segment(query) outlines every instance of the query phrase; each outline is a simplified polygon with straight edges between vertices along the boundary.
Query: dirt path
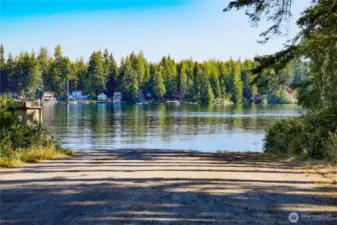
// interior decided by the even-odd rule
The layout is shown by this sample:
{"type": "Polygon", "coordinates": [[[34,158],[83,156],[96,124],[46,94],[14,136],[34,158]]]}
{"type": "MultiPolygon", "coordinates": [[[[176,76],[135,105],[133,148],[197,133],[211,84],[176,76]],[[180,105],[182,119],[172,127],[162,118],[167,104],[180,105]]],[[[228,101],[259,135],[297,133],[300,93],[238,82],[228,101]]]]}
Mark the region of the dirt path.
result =
{"type": "Polygon", "coordinates": [[[114,151],[100,151],[80,153],[74,157],[35,164],[28,164],[20,168],[0,170],[1,188],[1,225],[10,224],[30,225],[35,224],[71,225],[82,224],[134,224],[166,224],[179,225],[214,224],[289,224],[288,215],[292,212],[304,213],[313,212],[332,213],[331,221],[300,221],[296,224],[337,224],[336,216],[337,208],[337,187],[321,176],[303,173],[299,168],[269,160],[262,160],[258,154],[227,154],[219,158],[213,154],[157,150],[116,150],[114,151]]]}

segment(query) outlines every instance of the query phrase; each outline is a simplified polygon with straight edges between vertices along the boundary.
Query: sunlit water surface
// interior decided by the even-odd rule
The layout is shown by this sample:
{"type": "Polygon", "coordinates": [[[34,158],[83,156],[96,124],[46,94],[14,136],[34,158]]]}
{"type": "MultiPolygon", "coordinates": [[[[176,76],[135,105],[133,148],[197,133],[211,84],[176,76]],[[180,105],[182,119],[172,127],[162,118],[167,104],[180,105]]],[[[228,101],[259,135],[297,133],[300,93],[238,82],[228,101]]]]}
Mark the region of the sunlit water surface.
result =
{"type": "Polygon", "coordinates": [[[124,105],[102,104],[65,104],[60,103],[44,106],[44,125],[64,147],[77,150],[104,149],[119,149],[123,148],[132,149],[163,149],[196,150],[207,152],[223,151],[258,152],[263,151],[263,141],[266,129],[279,119],[297,116],[301,113],[300,107],[293,105],[246,105],[212,106],[190,105],[171,106],[159,105],[124,105]]]}

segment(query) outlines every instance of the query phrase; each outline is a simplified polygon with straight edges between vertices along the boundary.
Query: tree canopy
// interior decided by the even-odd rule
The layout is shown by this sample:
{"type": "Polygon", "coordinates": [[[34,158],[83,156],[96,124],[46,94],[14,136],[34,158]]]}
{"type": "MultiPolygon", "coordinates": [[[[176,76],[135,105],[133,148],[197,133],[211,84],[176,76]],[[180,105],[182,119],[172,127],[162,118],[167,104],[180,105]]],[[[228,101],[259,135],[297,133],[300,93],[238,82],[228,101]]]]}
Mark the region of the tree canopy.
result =
{"type": "MultiPolygon", "coordinates": [[[[65,96],[67,84],[70,90],[81,90],[91,98],[95,98],[101,91],[112,97],[114,91],[122,91],[125,100],[134,101],[138,92],[151,93],[156,99],[175,99],[208,103],[212,102],[214,98],[222,99],[238,103],[243,102],[252,102],[257,94],[272,96],[277,93],[267,89],[259,88],[255,85],[251,87],[248,83],[254,79],[254,75],[249,70],[257,63],[251,59],[239,60],[230,59],[228,61],[210,60],[202,62],[198,62],[191,59],[186,59],[176,62],[169,56],[165,56],[157,63],[147,61],[143,52],[129,54],[122,59],[119,66],[116,62],[112,53],[107,50],[101,51],[94,51],[87,62],[82,58],[72,61],[67,57],[63,55],[61,45],[56,46],[52,58],[46,48],[42,47],[37,55],[33,52],[23,52],[14,58],[10,52],[5,59],[4,48],[1,44],[0,52],[1,74],[0,92],[9,92],[20,93],[30,97],[39,97],[45,91],[51,91],[60,96],[65,96]]],[[[294,82],[299,83],[307,78],[307,70],[298,70],[284,70],[287,83],[282,89],[286,92],[294,82]]],[[[300,61],[293,62],[294,68],[307,68],[306,62],[300,61]]],[[[263,73],[262,78],[266,77],[269,73],[263,73]]],[[[280,98],[275,97],[273,99],[279,99],[275,103],[279,102],[280,98]]],[[[270,82],[275,83],[276,79],[270,82]]]]}

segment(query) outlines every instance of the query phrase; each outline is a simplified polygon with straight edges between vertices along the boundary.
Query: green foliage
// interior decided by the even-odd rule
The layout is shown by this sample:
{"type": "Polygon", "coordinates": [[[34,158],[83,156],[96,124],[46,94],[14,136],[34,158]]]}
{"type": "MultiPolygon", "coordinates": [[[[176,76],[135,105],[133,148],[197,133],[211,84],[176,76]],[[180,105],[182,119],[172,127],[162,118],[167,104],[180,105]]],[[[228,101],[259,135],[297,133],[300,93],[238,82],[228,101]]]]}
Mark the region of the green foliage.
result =
{"type": "Polygon", "coordinates": [[[136,94],[138,93],[138,89],[137,72],[133,69],[129,63],[124,65],[125,67],[126,68],[122,70],[123,72],[121,75],[121,89],[124,95],[124,96],[127,100],[134,101],[135,99],[136,94]]]}
{"type": "Polygon", "coordinates": [[[287,90],[282,89],[278,89],[273,92],[274,93],[269,95],[267,100],[269,104],[292,104],[296,103],[296,101],[295,97],[286,91],[287,90]]]}
{"type": "Polygon", "coordinates": [[[16,104],[6,96],[2,96],[0,99],[0,166],[12,166],[16,161],[20,162],[35,161],[42,159],[57,157],[72,153],[71,151],[67,153],[61,149],[56,147],[53,138],[47,131],[40,128],[37,128],[22,124],[18,120],[15,114],[11,111],[9,106],[16,104]]]}
{"type": "Polygon", "coordinates": [[[164,94],[165,96],[166,90],[162,76],[162,67],[158,68],[160,69],[157,69],[154,75],[153,80],[153,88],[154,96],[159,99],[163,99],[164,94]]]}
{"type": "Polygon", "coordinates": [[[234,74],[232,78],[233,90],[231,94],[232,94],[232,100],[236,103],[240,103],[242,102],[243,94],[243,86],[241,78],[241,65],[239,61],[235,63],[235,65],[234,74]]]}
{"type": "MultiPolygon", "coordinates": [[[[307,115],[302,118],[278,122],[268,131],[265,144],[266,151],[301,154],[314,158],[324,158],[335,161],[337,157],[336,142],[337,94],[336,90],[337,80],[336,72],[337,68],[337,13],[337,0],[320,0],[310,2],[308,6],[297,21],[300,31],[295,37],[290,44],[280,51],[270,55],[256,57],[255,61],[259,64],[251,71],[256,75],[254,82],[264,86],[260,91],[268,94],[282,86],[291,86],[298,89],[298,102],[307,109],[307,115]],[[302,58],[306,58],[310,67],[309,76],[301,76],[308,73],[307,67],[301,67],[297,62],[302,58]],[[289,74],[294,74],[290,78],[289,74]]],[[[292,0],[234,0],[229,3],[225,11],[233,9],[245,9],[252,22],[259,22],[263,17],[274,24],[261,35],[268,41],[271,36],[282,34],[282,29],[290,17],[292,0]]]]}
{"type": "Polygon", "coordinates": [[[104,63],[101,51],[96,51],[98,52],[93,52],[91,56],[90,57],[88,71],[88,77],[91,83],[91,87],[93,91],[97,94],[101,92],[106,92],[107,88],[106,85],[108,78],[108,74],[105,69],[104,67],[104,63]]]}
{"type": "MultiPolygon", "coordinates": [[[[133,52],[121,60],[120,66],[118,66],[112,54],[106,49],[102,52],[97,50],[91,54],[89,61],[85,62],[83,58],[78,59],[73,62],[67,57],[62,55],[62,49],[59,44],[55,49],[53,58],[49,57],[47,49],[42,47],[36,58],[34,53],[22,52],[19,57],[13,58],[10,53],[6,61],[4,57],[4,47],[0,48],[1,69],[0,86],[0,92],[9,92],[20,93],[30,98],[40,97],[44,91],[51,91],[60,97],[66,98],[67,85],[70,91],[75,90],[82,90],[91,99],[95,99],[99,93],[105,92],[110,98],[115,91],[123,91],[124,100],[133,101],[138,92],[155,94],[155,88],[159,98],[164,98],[168,100],[178,98],[185,101],[196,101],[204,103],[211,103],[214,98],[240,103],[244,98],[244,102],[252,102],[257,93],[273,97],[277,95],[278,89],[274,88],[257,88],[256,84],[250,85],[254,77],[250,71],[257,63],[247,59],[243,61],[230,59],[226,62],[213,59],[200,63],[190,59],[186,59],[176,62],[169,56],[163,57],[159,63],[149,63],[142,51],[137,54],[133,52]],[[160,79],[154,79],[157,71],[160,71],[160,79]],[[165,91],[161,84],[164,83],[165,91]]],[[[285,90],[289,89],[293,83],[299,84],[300,81],[306,80],[307,69],[299,59],[294,64],[291,70],[284,71],[284,76],[287,80],[283,88],[285,90]]],[[[279,80],[267,80],[269,73],[265,72],[260,76],[275,86],[279,80]]]]}
{"type": "Polygon", "coordinates": [[[336,143],[337,129],[337,123],[335,118],[337,118],[337,107],[333,107],[324,110],[319,115],[308,115],[301,118],[297,118],[279,121],[269,129],[268,128],[264,147],[266,152],[300,155],[305,158],[324,159],[331,161],[337,162],[337,147],[336,143]]]}
{"type": "Polygon", "coordinates": [[[210,82],[207,75],[207,68],[202,68],[198,73],[199,82],[200,88],[200,95],[199,99],[201,103],[208,104],[212,102],[214,98],[214,95],[211,87],[210,82]]]}

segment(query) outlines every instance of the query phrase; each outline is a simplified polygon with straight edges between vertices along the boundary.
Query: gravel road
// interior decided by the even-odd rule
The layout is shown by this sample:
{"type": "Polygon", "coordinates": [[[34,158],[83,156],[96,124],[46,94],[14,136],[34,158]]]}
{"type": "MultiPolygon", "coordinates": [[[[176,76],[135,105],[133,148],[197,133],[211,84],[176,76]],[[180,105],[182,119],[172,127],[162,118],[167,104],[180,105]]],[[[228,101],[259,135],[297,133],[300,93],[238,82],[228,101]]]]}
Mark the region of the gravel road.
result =
{"type": "Polygon", "coordinates": [[[337,224],[337,186],[329,182],[324,176],[304,173],[302,168],[284,163],[274,159],[262,159],[261,155],[250,153],[236,153],[220,155],[208,153],[156,150],[113,150],[111,151],[93,151],[81,152],[73,157],[26,165],[16,168],[0,170],[1,194],[0,205],[1,225],[9,224],[28,225],[56,225],[131,224],[135,225],[154,224],[190,225],[203,224],[291,224],[287,216],[292,212],[296,212],[301,216],[311,212],[318,213],[331,213],[328,220],[304,220],[300,218],[296,224],[337,224]]]}

